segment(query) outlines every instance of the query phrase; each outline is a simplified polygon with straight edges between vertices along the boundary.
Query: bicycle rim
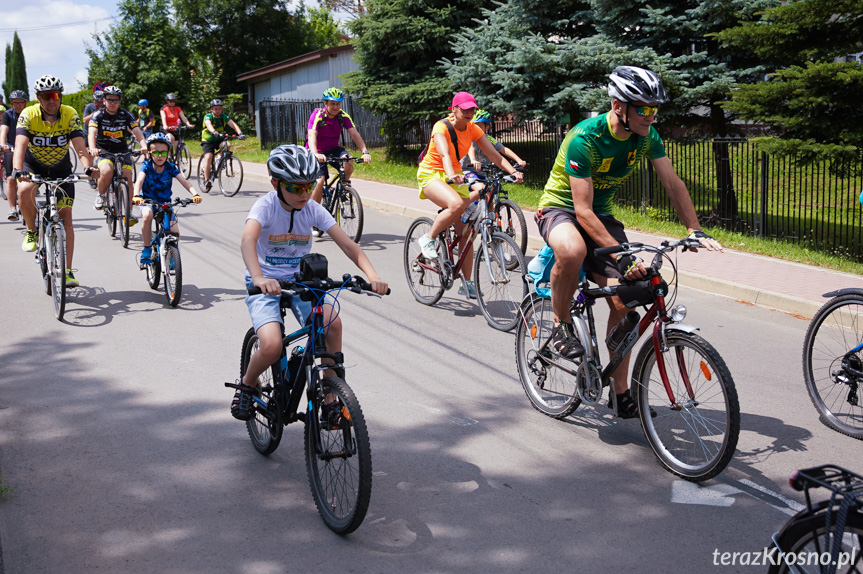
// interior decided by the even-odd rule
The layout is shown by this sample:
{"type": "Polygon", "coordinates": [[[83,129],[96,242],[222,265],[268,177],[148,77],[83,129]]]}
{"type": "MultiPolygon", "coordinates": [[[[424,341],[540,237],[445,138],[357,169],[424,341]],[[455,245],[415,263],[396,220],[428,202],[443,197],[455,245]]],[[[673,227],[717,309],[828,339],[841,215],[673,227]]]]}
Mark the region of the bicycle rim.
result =
{"type": "Polygon", "coordinates": [[[116,189],[117,211],[117,217],[119,226],[122,245],[124,248],[128,246],[129,238],[129,226],[130,208],[128,198],[128,187],[125,181],[118,183],[116,189]]]}
{"type": "Polygon", "coordinates": [[[310,408],[305,429],[306,459],[309,481],[315,503],[323,520],[330,529],[339,534],[348,534],[360,526],[368,509],[371,491],[372,476],[370,444],[363,414],[355,395],[345,381],[335,377],[326,377],[321,380],[317,400],[312,402],[315,408],[310,408]],[[321,405],[327,395],[335,395],[337,399],[337,415],[329,417],[321,405]]]}
{"type": "MultiPolygon", "coordinates": [[[[774,554],[777,564],[771,564],[768,574],[784,574],[794,572],[798,574],[821,574],[826,571],[821,569],[820,558],[824,556],[831,556],[833,537],[828,538],[828,534],[832,529],[826,528],[826,510],[813,515],[809,514],[799,515],[778,534],[777,541],[782,552],[793,555],[795,559],[782,560],[778,551],[774,554]],[[788,562],[793,562],[794,571],[788,567],[788,562]],[[801,563],[802,558],[805,562],[801,563]]],[[[859,512],[851,511],[848,515],[841,543],[840,555],[836,557],[836,574],[860,574],[863,570],[863,517],[859,512]]]]}
{"type": "Polygon", "coordinates": [[[576,377],[553,366],[547,359],[552,357],[551,349],[543,346],[550,336],[554,326],[551,299],[533,294],[524,300],[516,332],[515,349],[518,374],[524,390],[532,405],[542,413],[554,418],[563,419],[577,409],[581,402],[577,394],[576,377]]]}
{"type": "Polygon", "coordinates": [[[526,222],[523,213],[518,205],[509,199],[504,199],[496,205],[495,213],[502,232],[513,238],[515,242],[519,247],[524,256],[526,253],[528,239],[526,222]]]}
{"type": "MultiPolygon", "coordinates": [[[[275,451],[279,445],[283,434],[283,425],[280,409],[274,394],[275,383],[278,379],[278,371],[275,364],[262,373],[258,378],[256,388],[258,389],[253,409],[252,418],[246,421],[247,432],[255,449],[263,455],[268,455],[275,451]]],[[[245,374],[249,363],[253,355],[260,351],[259,342],[253,328],[247,332],[244,342],[241,355],[241,382],[245,374]]]]}
{"type": "Polygon", "coordinates": [[[851,350],[863,343],[863,295],[850,294],[834,298],[826,303],[816,314],[809,326],[804,340],[803,359],[804,378],[810,398],[822,419],[830,428],[854,438],[863,440],[863,385],[847,368],[859,370],[863,367],[863,352],[851,353],[851,350]]]}
{"type": "MultiPolygon", "coordinates": [[[[197,187],[201,193],[208,193],[208,190],[206,188],[206,184],[207,180],[204,175],[204,165],[203,161],[204,157],[203,155],[199,157],[197,169],[197,187]]],[[[213,169],[211,164],[211,170],[213,169]]]]}
{"type": "Polygon", "coordinates": [[[341,190],[334,190],[334,194],[332,214],[340,228],[355,242],[359,243],[362,234],[364,218],[363,208],[360,196],[355,190],[348,186],[343,186],[341,190]]]}
{"type": "Polygon", "coordinates": [[[409,288],[417,301],[426,305],[432,305],[439,301],[445,290],[443,279],[443,270],[440,263],[440,257],[433,261],[427,261],[422,255],[416,240],[430,231],[433,222],[430,218],[422,217],[413,221],[407,233],[404,246],[404,269],[409,288]]]}
{"type": "Polygon", "coordinates": [[[104,203],[104,210],[109,233],[110,237],[115,237],[117,230],[117,213],[116,196],[112,188],[111,187],[105,192],[104,203]]]}
{"type": "Polygon", "coordinates": [[[55,316],[58,320],[62,320],[65,310],[66,288],[65,282],[66,268],[65,262],[66,258],[65,249],[65,243],[62,230],[56,229],[50,233],[49,241],[50,243],[50,251],[49,270],[52,280],[52,291],[53,307],[55,316]]]}
{"type": "Polygon", "coordinates": [[[524,279],[526,268],[523,255],[513,239],[504,233],[496,232],[490,236],[486,251],[481,243],[475,252],[474,281],[481,310],[489,325],[498,330],[508,331],[514,328],[519,321],[520,307],[528,291],[527,284],[524,279]]]}
{"type": "Polygon", "coordinates": [[[166,250],[166,254],[163,272],[165,279],[164,287],[167,300],[172,307],[176,307],[180,300],[182,289],[182,267],[179,250],[176,245],[169,244],[166,250]]]}
{"type": "Polygon", "coordinates": [[[677,406],[671,405],[657,366],[652,339],[648,339],[639,354],[633,376],[633,393],[637,401],[643,430],[656,456],[669,471],[687,480],[698,482],[714,477],[726,467],[735,452],[740,426],[739,405],[735,386],[730,373],[718,352],[702,338],[694,334],[668,329],[666,337],[668,350],[663,353],[666,372],[677,406]],[[692,396],[687,392],[686,379],[692,388],[692,396]],[[651,416],[651,408],[656,412],[656,417],[651,416]]]}
{"type": "Polygon", "coordinates": [[[220,189],[225,197],[231,197],[237,194],[241,187],[243,179],[243,169],[242,162],[236,156],[231,155],[224,159],[223,163],[218,175],[220,189]]]}
{"type": "Polygon", "coordinates": [[[39,222],[37,244],[37,258],[40,268],[42,274],[44,291],[48,296],[52,295],[52,278],[50,272],[48,246],[45,238],[46,232],[46,228],[44,224],[44,220],[41,216],[37,215],[37,224],[39,222]]]}
{"type": "Polygon", "coordinates": [[[181,143],[182,144],[178,144],[178,153],[179,163],[178,167],[183,174],[187,179],[191,177],[192,163],[190,152],[186,145],[181,143]]]}

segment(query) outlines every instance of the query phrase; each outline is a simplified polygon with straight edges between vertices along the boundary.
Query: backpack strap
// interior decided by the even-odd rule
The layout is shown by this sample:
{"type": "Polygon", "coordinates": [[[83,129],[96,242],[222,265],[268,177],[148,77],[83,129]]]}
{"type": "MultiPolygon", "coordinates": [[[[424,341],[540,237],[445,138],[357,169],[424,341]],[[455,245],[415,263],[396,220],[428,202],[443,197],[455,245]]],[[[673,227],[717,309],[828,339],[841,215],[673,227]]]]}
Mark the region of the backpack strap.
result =
{"type": "Polygon", "coordinates": [[[456,131],[453,125],[447,118],[442,120],[448,129],[449,136],[457,156],[454,161],[459,161],[461,157],[460,151],[458,145],[458,139],[456,131]]]}

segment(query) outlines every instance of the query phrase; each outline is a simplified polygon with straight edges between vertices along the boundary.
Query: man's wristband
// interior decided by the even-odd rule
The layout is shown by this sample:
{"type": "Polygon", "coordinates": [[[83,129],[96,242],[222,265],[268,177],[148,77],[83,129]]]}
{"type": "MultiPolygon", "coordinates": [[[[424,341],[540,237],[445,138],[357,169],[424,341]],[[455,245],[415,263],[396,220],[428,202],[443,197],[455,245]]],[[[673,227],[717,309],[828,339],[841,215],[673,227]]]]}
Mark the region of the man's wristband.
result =
{"type": "Polygon", "coordinates": [[[92,167],[94,166],[86,166],[84,169],[84,173],[86,176],[90,176],[94,168],[92,167]]]}

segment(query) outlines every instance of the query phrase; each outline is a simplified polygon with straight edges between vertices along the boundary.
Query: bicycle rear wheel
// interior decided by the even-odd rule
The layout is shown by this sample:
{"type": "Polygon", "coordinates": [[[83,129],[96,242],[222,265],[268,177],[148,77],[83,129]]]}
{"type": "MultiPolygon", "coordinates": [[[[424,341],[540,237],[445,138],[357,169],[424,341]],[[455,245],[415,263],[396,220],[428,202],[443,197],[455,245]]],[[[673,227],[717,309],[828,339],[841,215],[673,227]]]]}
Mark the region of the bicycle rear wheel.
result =
{"type": "Polygon", "coordinates": [[[528,292],[528,287],[524,277],[526,266],[523,255],[513,238],[503,232],[494,232],[489,238],[486,255],[481,244],[476,250],[474,269],[474,280],[480,308],[489,325],[498,330],[508,331],[514,328],[519,321],[521,304],[528,292]]]}
{"type": "Polygon", "coordinates": [[[158,246],[153,247],[151,257],[152,263],[145,266],[148,284],[152,290],[157,290],[159,286],[161,278],[161,261],[158,246]]]}
{"type": "MultiPolygon", "coordinates": [[[[776,540],[782,552],[795,556],[794,570],[790,569],[787,562],[781,559],[779,552],[775,554],[777,564],[771,564],[767,574],[820,574],[827,571],[821,569],[820,560],[813,564],[809,557],[820,558],[831,551],[833,539],[826,534],[832,530],[826,527],[826,510],[815,514],[799,514],[790,521],[778,535],[776,540]],[[806,561],[801,563],[801,558],[806,561]]],[[[841,544],[840,555],[836,557],[837,563],[836,574],[863,573],[863,519],[863,515],[852,510],[848,515],[841,544]]]]}
{"type": "Polygon", "coordinates": [[[669,471],[689,481],[698,482],[714,477],[727,466],[735,452],[740,426],[739,404],[733,379],[721,356],[707,341],[697,335],[669,328],[666,332],[667,351],[662,353],[667,377],[678,406],[671,405],[657,365],[653,341],[649,338],[640,351],[635,363],[632,379],[632,393],[638,404],[643,431],[656,456],[669,471]],[[687,384],[692,388],[692,396],[687,392],[687,384]],[[651,416],[651,408],[656,412],[655,418],[651,416]]]}
{"type": "Polygon", "coordinates": [[[370,499],[372,480],[371,453],[369,439],[362,411],[353,392],[344,380],[334,377],[325,377],[319,382],[318,397],[309,413],[305,429],[306,459],[309,481],[315,502],[323,520],[330,529],[339,534],[346,534],[354,531],[362,522],[366,514],[370,499]],[[335,395],[337,407],[329,409],[321,405],[328,395],[335,395]]]}
{"type": "Polygon", "coordinates": [[[192,161],[190,152],[185,143],[179,143],[177,151],[178,163],[177,167],[187,179],[191,177],[192,169],[192,161]]]}
{"type": "MultiPolygon", "coordinates": [[[[275,387],[280,375],[278,371],[277,365],[272,365],[259,376],[257,382],[257,390],[252,416],[246,423],[248,433],[254,447],[259,452],[264,455],[268,455],[275,451],[279,445],[282,437],[284,427],[281,415],[281,409],[276,398],[275,387]]],[[[252,356],[260,350],[259,341],[254,328],[250,328],[245,335],[241,355],[241,381],[245,375],[252,356]]]]}
{"type": "Polygon", "coordinates": [[[164,287],[167,300],[172,307],[176,307],[180,300],[182,289],[182,266],[180,258],[180,252],[178,246],[174,244],[168,244],[166,252],[164,275],[165,277],[164,287]]]}
{"type": "Polygon", "coordinates": [[[116,194],[117,222],[119,227],[121,240],[123,249],[127,247],[129,242],[129,227],[130,209],[128,191],[128,184],[124,181],[117,183],[116,194]]]}
{"type": "Polygon", "coordinates": [[[52,294],[54,314],[57,320],[62,320],[65,310],[66,288],[65,282],[66,270],[65,234],[62,228],[58,226],[53,229],[48,235],[48,250],[49,256],[48,267],[51,278],[52,288],[52,294]]]}
{"type": "Polygon", "coordinates": [[[434,221],[426,217],[420,217],[412,222],[406,235],[404,247],[404,268],[407,281],[411,291],[418,302],[427,305],[433,305],[440,300],[445,290],[443,278],[443,271],[439,257],[429,263],[422,254],[416,239],[428,234],[434,221]]]}
{"type": "Polygon", "coordinates": [[[533,406],[542,413],[557,419],[562,419],[570,415],[582,403],[578,395],[576,379],[573,375],[557,368],[549,362],[553,355],[548,341],[554,326],[552,305],[550,297],[543,297],[535,293],[525,298],[521,308],[515,340],[516,362],[520,380],[527,396],[533,406]]]}
{"type": "Polygon", "coordinates": [[[363,229],[364,217],[362,201],[358,193],[350,186],[345,185],[339,190],[334,190],[333,207],[332,214],[340,228],[355,242],[359,244],[363,229]]]}
{"type": "Polygon", "coordinates": [[[804,340],[803,361],[804,378],[811,401],[820,414],[822,419],[830,428],[854,438],[863,440],[863,391],[860,378],[855,372],[863,371],[863,353],[851,351],[863,343],[863,294],[848,294],[831,299],[814,316],[809,326],[804,340]]]}
{"type": "Polygon", "coordinates": [[[222,192],[226,197],[231,197],[237,194],[241,187],[244,175],[242,161],[232,154],[223,160],[222,166],[219,172],[219,185],[222,192]]]}
{"type": "Polygon", "coordinates": [[[104,201],[104,210],[109,233],[111,237],[116,237],[118,218],[118,208],[115,194],[111,186],[109,187],[105,194],[104,201]]]}
{"type": "Polygon", "coordinates": [[[519,247],[522,255],[526,255],[527,244],[528,238],[527,227],[524,215],[520,207],[514,202],[508,199],[504,199],[495,206],[495,212],[496,220],[503,232],[513,238],[515,242],[519,247]]]}

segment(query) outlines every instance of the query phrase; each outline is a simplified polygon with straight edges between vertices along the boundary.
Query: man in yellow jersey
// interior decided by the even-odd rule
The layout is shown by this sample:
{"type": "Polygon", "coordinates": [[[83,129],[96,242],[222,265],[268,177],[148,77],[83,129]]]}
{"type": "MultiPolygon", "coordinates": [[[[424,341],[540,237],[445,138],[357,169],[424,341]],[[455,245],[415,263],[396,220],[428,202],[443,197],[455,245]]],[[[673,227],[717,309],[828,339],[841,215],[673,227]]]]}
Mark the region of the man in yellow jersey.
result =
{"type": "MultiPolygon", "coordinates": [[[[19,182],[19,204],[27,229],[22,249],[28,252],[35,251],[37,236],[35,194],[38,186],[30,181],[31,174],[53,179],[67,177],[73,171],[68,149],[71,142],[84,168],[84,174],[98,176],[98,169],[92,166],[90,157],[85,148],[81,120],[74,108],[61,104],[63,85],[58,78],[47,74],[35,81],[34,88],[38,103],[23,110],[18,119],[13,160],[16,178],[19,182]]],[[[59,215],[64,224],[66,236],[66,286],[75,288],[79,284],[72,271],[72,260],[74,248],[74,235],[71,210],[75,195],[74,184],[66,183],[57,193],[59,215]]]]}

